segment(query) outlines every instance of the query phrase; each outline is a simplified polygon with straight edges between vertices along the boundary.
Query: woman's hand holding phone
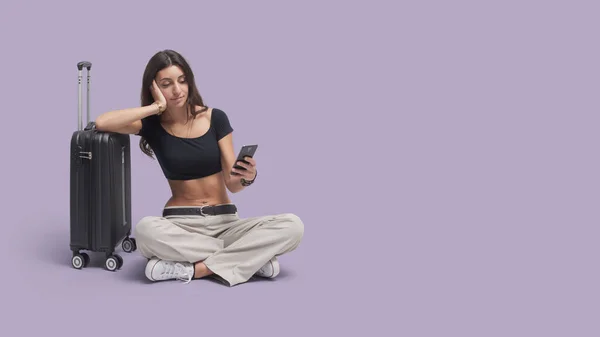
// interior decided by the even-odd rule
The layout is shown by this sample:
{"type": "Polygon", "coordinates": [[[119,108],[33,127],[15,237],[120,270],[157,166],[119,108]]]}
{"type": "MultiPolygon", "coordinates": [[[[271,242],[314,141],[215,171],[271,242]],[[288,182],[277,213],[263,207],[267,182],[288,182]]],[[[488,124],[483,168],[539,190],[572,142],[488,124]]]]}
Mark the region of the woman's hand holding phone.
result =
{"type": "Polygon", "coordinates": [[[256,162],[253,158],[257,149],[258,145],[254,144],[255,145],[244,145],[237,156],[236,161],[231,170],[231,175],[236,181],[240,183],[244,186],[248,186],[253,183],[257,175],[256,162]]]}
{"type": "Polygon", "coordinates": [[[239,180],[244,179],[248,181],[254,180],[256,176],[256,163],[255,159],[249,156],[245,156],[243,161],[237,161],[235,166],[232,168],[231,172],[234,177],[239,180]],[[237,169],[236,166],[242,167],[237,169]]]}

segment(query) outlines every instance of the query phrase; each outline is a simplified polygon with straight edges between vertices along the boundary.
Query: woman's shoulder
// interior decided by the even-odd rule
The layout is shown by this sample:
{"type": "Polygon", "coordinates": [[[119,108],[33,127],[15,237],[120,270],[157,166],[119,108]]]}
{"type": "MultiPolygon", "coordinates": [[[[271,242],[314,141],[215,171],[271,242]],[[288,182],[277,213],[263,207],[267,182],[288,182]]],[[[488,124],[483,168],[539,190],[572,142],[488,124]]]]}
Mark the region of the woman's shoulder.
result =
{"type": "Polygon", "coordinates": [[[211,108],[212,112],[212,116],[216,116],[218,118],[228,118],[228,114],[222,109],[220,108],[215,107],[211,108]]]}
{"type": "Polygon", "coordinates": [[[195,110],[197,113],[196,118],[200,117],[204,117],[208,119],[211,123],[213,120],[219,123],[224,122],[228,122],[228,116],[226,112],[222,109],[215,107],[208,107],[196,106],[195,110]]]}
{"type": "Polygon", "coordinates": [[[224,110],[217,107],[197,107],[196,111],[205,114],[210,117],[215,116],[221,116],[226,115],[225,111],[224,110]]]}
{"type": "Polygon", "coordinates": [[[214,107],[211,107],[201,114],[206,114],[206,116],[209,120],[212,127],[217,133],[217,139],[219,139],[233,131],[233,128],[226,112],[222,109],[214,107]]]}

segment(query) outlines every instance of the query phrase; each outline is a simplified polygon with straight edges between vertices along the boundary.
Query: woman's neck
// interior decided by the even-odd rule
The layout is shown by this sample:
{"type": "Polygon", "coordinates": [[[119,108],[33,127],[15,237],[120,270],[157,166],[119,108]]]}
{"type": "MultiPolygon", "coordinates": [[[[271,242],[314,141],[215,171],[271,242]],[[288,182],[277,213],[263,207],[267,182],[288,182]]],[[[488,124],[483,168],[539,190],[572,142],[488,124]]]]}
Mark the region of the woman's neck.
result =
{"type": "Polygon", "coordinates": [[[189,121],[191,116],[188,112],[188,106],[186,105],[185,107],[176,109],[168,109],[163,112],[161,120],[164,122],[172,124],[184,124],[189,121]]]}

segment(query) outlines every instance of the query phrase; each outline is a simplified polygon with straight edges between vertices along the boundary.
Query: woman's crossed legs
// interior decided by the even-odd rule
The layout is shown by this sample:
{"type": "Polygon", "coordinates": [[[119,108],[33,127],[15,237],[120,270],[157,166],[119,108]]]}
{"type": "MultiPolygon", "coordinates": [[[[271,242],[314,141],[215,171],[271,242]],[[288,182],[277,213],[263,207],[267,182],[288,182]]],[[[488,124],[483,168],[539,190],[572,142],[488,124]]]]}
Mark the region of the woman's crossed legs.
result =
{"type": "Polygon", "coordinates": [[[218,215],[191,215],[147,216],[140,220],[134,229],[134,234],[139,251],[145,257],[150,259],[146,267],[146,276],[153,281],[172,279],[190,280],[215,274],[232,286],[245,282],[253,276],[274,277],[279,273],[279,266],[276,257],[292,251],[297,248],[303,238],[304,226],[299,217],[290,213],[247,218],[239,218],[238,213],[218,215]]]}

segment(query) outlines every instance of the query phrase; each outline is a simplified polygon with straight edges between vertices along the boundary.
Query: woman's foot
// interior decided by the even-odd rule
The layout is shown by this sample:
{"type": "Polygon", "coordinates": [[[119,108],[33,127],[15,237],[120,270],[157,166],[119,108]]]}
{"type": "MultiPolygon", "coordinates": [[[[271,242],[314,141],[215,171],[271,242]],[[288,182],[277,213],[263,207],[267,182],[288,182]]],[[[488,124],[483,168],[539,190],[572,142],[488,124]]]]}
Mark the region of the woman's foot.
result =
{"type": "Polygon", "coordinates": [[[268,278],[272,278],[276,277],[279,273],[280,272],[280,268],[279,263],[276,257],[274,257],[269,261],[254,274],[257,276],[268,278]]]}
{"type": "Polygon", "coordinates": [[[194,266],[192,263],[184,262],[178,262],[162,260],[157,258],[153,258],[148,261],[145,270],[145,274],[148,279],[152,281],[159,281],[175,279],[188,283],[194,278],[194,266]]]}
{"type": "MultiPolygon", "coordinates": [[[[163,260],[154,257],[148,261],[145,270],[145,274],[148,279],[152,281],[179,280],[189,283],[193,279],[202,278],[214,273],[202,262],[195,264],[184,262],[179,262],[163,260]]],[[[270,278],[276,277],[280,271],[279,263],[276,257],[275,256],[255,273],[255,276],[270,278]]]]}

